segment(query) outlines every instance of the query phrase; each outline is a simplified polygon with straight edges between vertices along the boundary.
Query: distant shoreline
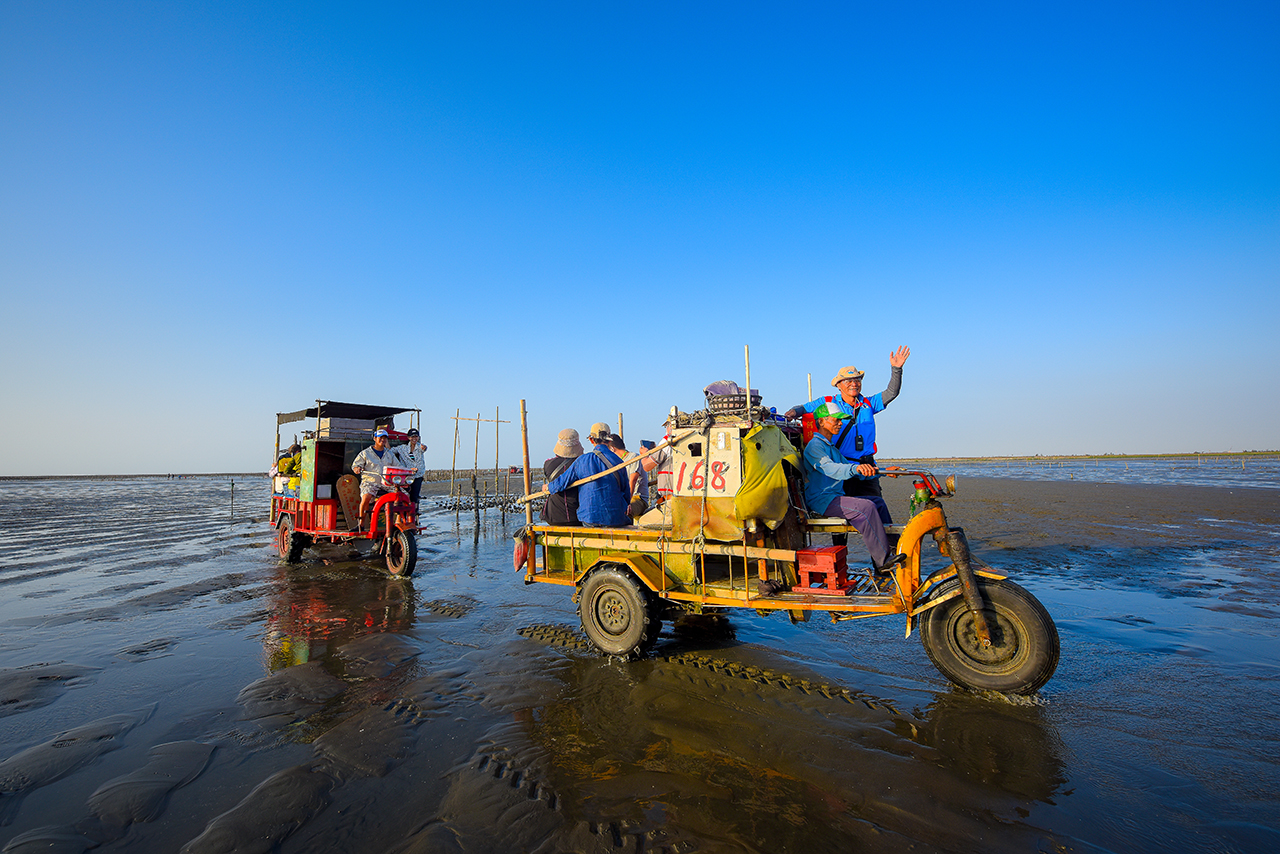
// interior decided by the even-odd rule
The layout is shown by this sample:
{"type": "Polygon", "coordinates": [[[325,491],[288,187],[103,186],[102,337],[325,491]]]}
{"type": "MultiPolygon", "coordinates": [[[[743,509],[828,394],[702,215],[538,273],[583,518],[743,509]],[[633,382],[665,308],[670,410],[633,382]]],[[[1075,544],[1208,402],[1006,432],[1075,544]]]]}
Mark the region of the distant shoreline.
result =
{"type": "MultiPolygon", "coordinates": [[[[1161,454],[1093,454],[1067,455],[1037,455],[881,458],[881,464],[921,463],[942,464],[973,463],[1026,463],[1076,461],[1111,461],[1210,458],[1280,458],[1280,450],[1265,451],[1165,453],[1161,454]]],[[[90,480],[224,478],[267,478],[267,472],[251,472],[197,473],[43,475],[0,475],[0,481],[44,479],[49,480],[90,480]]],[[[436,469],[427,471],[426,482],[436,482],[451,477],[450,469],[436,469]]],[[[468,477],[472,469],[456,469],[456,477],[468,477]]],[[[476,473],[481,476],[493,474],[493,468],[480,468],[476,473]]],[[[506,475],[508,467],[504,466],[499,469],[500,475],[506,475]]],[[[536,468],[539,461],[533,461],[536,468]]]]}
{"type": "Polygon", "coordinates": [[[1160,454],[1090,454],[1068,455],[1026,455],[971,457],[919,457],[883,458],[882,462],[934,462],[959,463],[1021,462],[1026,463],[1069,461],[1110,461],[1209,458],[1261,458],[1280,457],[1280,450],[1264,451],[1164,453],[1160,454]]]}

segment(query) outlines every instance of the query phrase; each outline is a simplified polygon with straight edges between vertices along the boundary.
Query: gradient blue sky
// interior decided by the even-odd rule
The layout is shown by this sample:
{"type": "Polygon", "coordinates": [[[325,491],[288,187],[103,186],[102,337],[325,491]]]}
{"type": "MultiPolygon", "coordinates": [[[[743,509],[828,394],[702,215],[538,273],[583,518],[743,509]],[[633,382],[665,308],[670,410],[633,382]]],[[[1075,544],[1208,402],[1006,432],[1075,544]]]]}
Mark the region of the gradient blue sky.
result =
{"type": "MultiPolygon", "coordinates": [[[[507,418],[502,464],[518,462],[518,399],[527,398],[533,458],[546,458],[559,428],[625,417],[628,442],[658,437],[668,407],[697,408],[708,381],[743,378],[743,344],[751,345],[753,382],[779,410],[804,400],[807,372],[821,394],[840,365],[866,368],[868,393],[885,387],[893,347],[911,346],[902,395],[879,419],[882,457],[1270,449],[1280,447],[1280,3],[1030,3],[499,3],[436,4],[5,2],[0,3],[0,276],[4,321],[0,475],[261,470],[269,466],[275,415],[319,398],[422,406],[430,466],[449,465],[455,411],[507,418]]],[[[474,427],[463,427],[462,457],[474,454],[474,427]]],[[[488,424],[480,461],[494,459],[488,424]]]]}

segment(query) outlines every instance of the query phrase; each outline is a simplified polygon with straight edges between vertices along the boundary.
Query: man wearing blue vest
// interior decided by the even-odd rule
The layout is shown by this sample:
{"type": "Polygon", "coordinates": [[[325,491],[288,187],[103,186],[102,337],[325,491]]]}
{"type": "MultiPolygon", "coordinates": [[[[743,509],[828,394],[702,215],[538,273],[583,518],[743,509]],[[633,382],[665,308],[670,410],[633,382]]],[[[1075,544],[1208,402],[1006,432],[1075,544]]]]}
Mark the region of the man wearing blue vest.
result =
{"type": "Polygon", "coordinates": [[[842,367],[830,383],[840,394],[821,398],[793,407],[785,415],[793,420],[806,412],[814,412],[826,402],[850,417],[841,424],[831,443],[850,462],[856,464],[856,472],[843,483],[845,496],[869,498],[876,506],[883,524],[892,524],[892,519],[880,489],[878,469],[874,457],[876,449],[874,415],[884,409],[899,394],[903,366],[910,353],[909,347],[901,346],[890,356],[891,376],[887,389],[870,397],[861,395],[864,373],[853,366],[842,367]]]}

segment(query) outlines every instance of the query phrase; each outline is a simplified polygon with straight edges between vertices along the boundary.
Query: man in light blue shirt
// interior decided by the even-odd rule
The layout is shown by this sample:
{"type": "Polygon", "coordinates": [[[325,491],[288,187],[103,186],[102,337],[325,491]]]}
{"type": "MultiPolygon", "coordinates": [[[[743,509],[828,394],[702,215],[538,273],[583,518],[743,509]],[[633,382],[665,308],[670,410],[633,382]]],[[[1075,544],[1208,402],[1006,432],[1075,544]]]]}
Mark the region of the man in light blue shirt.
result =
{"type": "MultiPolygon", "coordinates": [[[[632,523],[626,511],[630,498],[630,490],[625,471],[620,469],[601,478],[582,484],[578,490],[577,518],[582,525],[598,527],[625,527],[632,523]]],[[[595,423],[588,437],[593,447],[591,452],[582,454],[569,467],[545,487],[548,493],[561,493],[576,481],[620,465],[622,461],[607,445],[610,429],[606,423],[595,423]]]]}
{"type": "Polygon", "coordinates": [[[832,443],[832,439],[851,416],[841,410],[824,402],[814,412],[817,431],[804,450],[803,467],[806,478],[805,489],[805,501],[811,515],[843,518],[859,532],[876,568],[884,568],[887,564],[889,551],[885,529],[876,504],[869,498],[845,496],[843,483],[857,473],[858,465],[848,461],[832,443]]]}

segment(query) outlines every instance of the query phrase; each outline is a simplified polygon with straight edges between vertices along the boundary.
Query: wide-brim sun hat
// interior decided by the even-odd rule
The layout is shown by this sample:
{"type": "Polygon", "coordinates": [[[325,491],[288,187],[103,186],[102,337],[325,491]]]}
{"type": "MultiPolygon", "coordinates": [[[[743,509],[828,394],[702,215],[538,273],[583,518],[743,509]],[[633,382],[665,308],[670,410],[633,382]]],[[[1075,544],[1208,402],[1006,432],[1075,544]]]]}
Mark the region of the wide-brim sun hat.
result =
{"type": "Polygon", "coordinates": [[[864,377],[865,372],[858,369],[854,366],[845,366],[839,370],[835,376],[830,382],[833,387],[837,386],[840,381],[853,379],[860,379],[864,377]]]}
{"type": "Polygon", "coordinates": [[[578,432],[570,427],[559,432],[556,444],[552,452],[557,456],[568,458],[575,458],[581,455],[583,451],[578,432]]]}

